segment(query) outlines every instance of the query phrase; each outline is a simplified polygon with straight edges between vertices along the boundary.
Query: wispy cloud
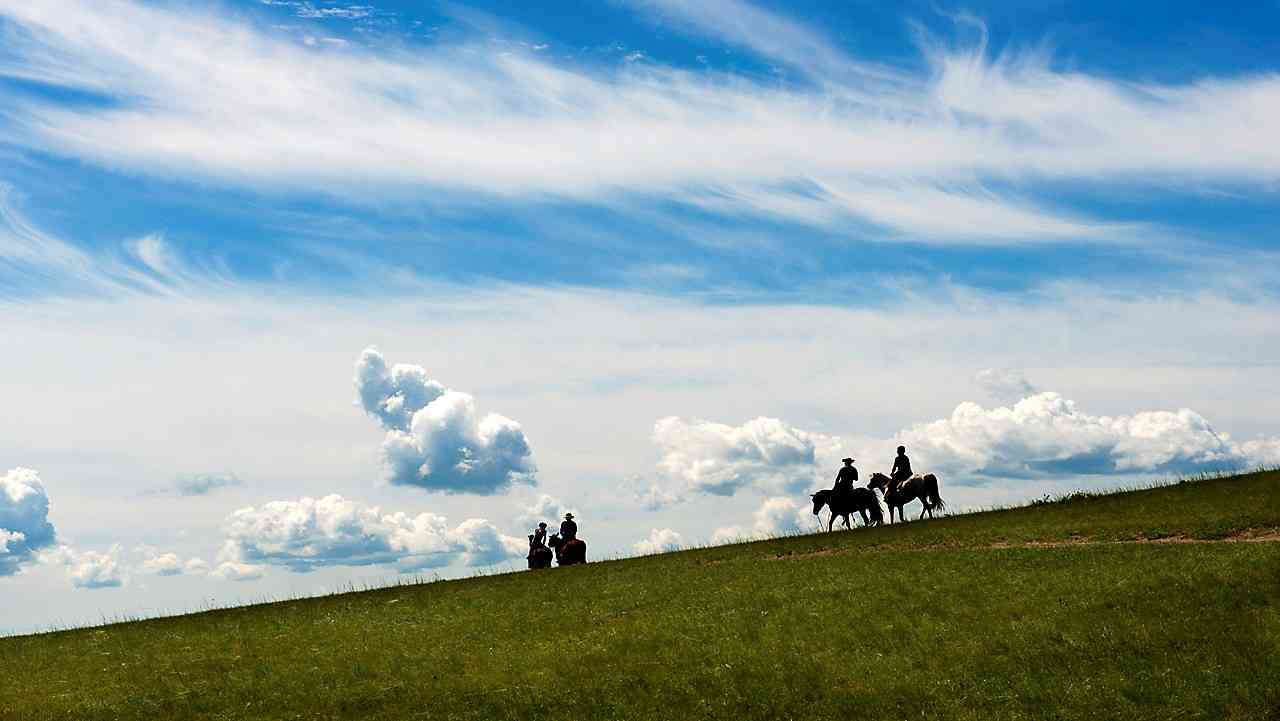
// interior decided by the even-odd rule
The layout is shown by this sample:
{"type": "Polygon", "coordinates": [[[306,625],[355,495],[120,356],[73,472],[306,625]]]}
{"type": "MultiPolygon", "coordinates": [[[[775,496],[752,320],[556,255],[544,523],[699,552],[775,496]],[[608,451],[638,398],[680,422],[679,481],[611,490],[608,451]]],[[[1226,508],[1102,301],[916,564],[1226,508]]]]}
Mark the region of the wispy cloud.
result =
{"type": "Polygon", "coordinates": [[[704,30],[714,27],[760,52],[808,66],[823,82],[811,87],[785,88],[737,76],[686,72],[651,60],[608,69],[557,64],[541,55],[497,52],[482,45],[454,44],[415,50],[311,47],[205,10],[71,0],[34,4],[0,0],[0,13],[21,29],[0,59],[0,73],[99,94],[111,102],[75,106],[31,97],[15,98],[4,117],[15,143],[139,172],[271,189],[306,189],[358,200],[388,193],[481,194],[610,203],[627,194],[689,200],[831,226],[858,221],[896,236],[931,242],[995,242],[1119,238],[1134,230],[1059,209],[1031,195],[995,189],[1061,180],[1105,183],[1250,181],[1280,177],[1280,151],[1267,122],[1280,111],[1280,79],[1269,74],[1208,79],[1188,85],[1137,84],[1052,69],[1042,55],[989,57],[985,49],[930,47],[931,76],[909,76],[856,63],[811,29],[734,0],[697,4],[663,0],[656,4],[704,30]],[[816,184],[821,193],[796,192],[795,183],[816,184]]]}

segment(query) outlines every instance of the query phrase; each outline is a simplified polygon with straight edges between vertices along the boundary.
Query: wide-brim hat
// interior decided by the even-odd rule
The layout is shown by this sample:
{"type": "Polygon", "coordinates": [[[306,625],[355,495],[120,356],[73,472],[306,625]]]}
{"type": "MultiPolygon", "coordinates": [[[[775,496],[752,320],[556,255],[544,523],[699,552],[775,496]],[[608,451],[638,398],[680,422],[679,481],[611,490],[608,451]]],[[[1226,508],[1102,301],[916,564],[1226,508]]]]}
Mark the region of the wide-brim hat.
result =
{"type": "Polygon", "coordinates": [[[574,515],[571,513],[566,513],[565,516],[566,519],[570,520],[574,518],[574,515]]]}
{"type": "Polygon", "coordinates": [[[842,459],[842,462],[846,463],[850,463],[854,462],[855,459],[851,457],[847,457],[842,459]]]}

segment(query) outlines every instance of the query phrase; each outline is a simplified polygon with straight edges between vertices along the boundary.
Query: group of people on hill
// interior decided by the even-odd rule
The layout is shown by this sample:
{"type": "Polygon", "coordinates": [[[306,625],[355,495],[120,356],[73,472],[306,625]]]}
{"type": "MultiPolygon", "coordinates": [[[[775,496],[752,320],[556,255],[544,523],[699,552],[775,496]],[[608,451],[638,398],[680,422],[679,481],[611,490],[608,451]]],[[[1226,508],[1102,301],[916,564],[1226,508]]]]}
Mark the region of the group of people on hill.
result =
{"type": "Polygon", "coordinates": [[[550,566],[553,554],[560,565],[569,565],[585,562],[586,548],[585,543],[577,537],[578,528],[572,512],[565,514],[558,533],[549,537],[546,522],[540,522],[534,532],[529,535],[529,550],[527,557],[530,568],[545,568],[550,566]]]}
{"type": "MultiPolygon", "coordinates": [[[[843,467],[839,469],[832,491],[838,494],[844,494],[852,491],[859,477],[857,469],[853,464],[856,460],[851,457],[842,458],[843,467]]],[[[896,485],[912,477],[913,473],[910,460],[906,453],[906,447],[901,445],[897,447],[897,453],[889,476],[891,484],[896,485]]]]}

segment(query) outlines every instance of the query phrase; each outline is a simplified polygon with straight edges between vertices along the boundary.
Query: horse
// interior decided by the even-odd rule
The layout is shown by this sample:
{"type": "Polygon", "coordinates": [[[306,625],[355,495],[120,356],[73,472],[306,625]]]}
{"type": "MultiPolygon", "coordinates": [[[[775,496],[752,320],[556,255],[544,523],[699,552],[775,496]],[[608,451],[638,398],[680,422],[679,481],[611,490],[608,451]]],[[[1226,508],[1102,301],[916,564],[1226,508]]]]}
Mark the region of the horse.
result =
{"type": "Polygon", "coordinates": [[[556,560],[559,566],[566,566],[586,563],[586,543],[580,539],[576,538],[565,540],[557,533],[550,536],[549,545],[554,551],[556,560]]]}
{"type": "Polygon", "coordinates": [[[837,516],[842,517],[846,528],[852,528],[850,521],[850,514],[856,511],[861,515],[864,525],[880,525],[884,522],[878,495],[870,488],[855,488],[847,493],[839,494],[830,489],[821,490],[811,495],[814,516],[818,515],[823,506],[829,506],[831,513],[828,525],[828,532],[832,531],[834,522],[837,516]]]}
{"type": "Polygon", "coordinates": [[[923,519],[926,511],[932,519],[934,510],[942,510],[945,505],[939,493],[939,481],[933,473],[918,476],[896,483],[883,473],[873,473],[868,484],[868,488],[880,489],[884,496],[889,510],[890,524],[893,520],[895,506],[900,520],[907,521],[904,509],[905,504],[917,499],[921,500],[923,507],[918,519],[923,519]]]}
{"type": "Polygon", "coordinates": [[[536,569],[551,568],[553,557],[553,551],[545,545],[540,544],[536,545],[533,544],[534,535],[529,535],[530,543],[530,549],[527,557],[529,569],[536,569]]]}

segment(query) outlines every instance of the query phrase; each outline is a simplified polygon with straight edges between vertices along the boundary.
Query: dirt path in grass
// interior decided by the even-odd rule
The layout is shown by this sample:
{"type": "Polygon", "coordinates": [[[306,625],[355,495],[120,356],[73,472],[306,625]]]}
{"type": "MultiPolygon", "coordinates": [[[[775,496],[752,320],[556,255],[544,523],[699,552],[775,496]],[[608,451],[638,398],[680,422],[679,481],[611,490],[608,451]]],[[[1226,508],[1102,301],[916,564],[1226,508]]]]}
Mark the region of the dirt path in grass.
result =
{"type": "Polygon", "coordinates": [[[1131,539],[1109,540],[1094,540],[1087,537],[1078,537],[1056,541],[1030,541],[1013,543],[1001,542],[990,544],[983,547],[993,549],[1016,548],[1052,548],[1088,545],[1161,544],[1208,544],[1273,542],[1280,541],[1280,528],[1264,528],[1262,529],[1248,529],[1234,532],[1222,538],[1210,539],[1200,539],[1177,535],[1153,538],[1139,537],[1131,539]]]}
{"type": "Polygon", "coordinates": [[[1130,539],[1098,540],[1087,537],[1075,537],[1061,540],[1049,541],[998,542],[982,545],[963,545],[959,546],[943,544],[896,549],[883,546],[873,546],[834,548],[827,548],[801,553],[773,555],[770,560],[791,560],[811,557],[870,551],[895,550],[922,552],[957,550],[995,550],[1021,548],[1042,549],[1088,546],[1123,545],[1225,544],[1234,543],[1257,543],[1280,542],[1280,528],[1253,528],[1233,532],[1225,537],[1212,539],[1201,539],[1178,535],[1150,538],[1140,536],[1130,539]]]}

